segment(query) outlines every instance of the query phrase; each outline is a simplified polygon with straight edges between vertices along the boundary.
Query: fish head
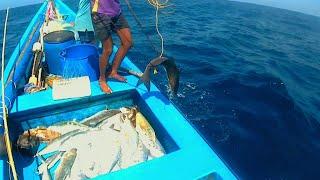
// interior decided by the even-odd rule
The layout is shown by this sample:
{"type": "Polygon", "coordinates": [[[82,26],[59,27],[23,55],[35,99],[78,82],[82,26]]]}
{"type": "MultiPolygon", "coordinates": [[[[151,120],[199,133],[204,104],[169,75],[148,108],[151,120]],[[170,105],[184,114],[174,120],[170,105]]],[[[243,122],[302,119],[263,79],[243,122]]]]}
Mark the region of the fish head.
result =
{"type": "Polygon", "coordinates": [[[29,148],[35,147],[39,145],[39,138],[34,136],[30,136],[26,134],[22,134],[24,135],[20,135],[18,140],[17,142],[17,146],[20,148],[28,149],[29,148]]]}
{"type": "Polygon", "coordinates": [[[121,113],[122,111],[122,118],[123,122],[126,121],[130,121],[133,126],[135,127],[136,122],[135,124],[136,115],[137,111],[138,111],[136,107],[122,107],[123,108],[120,108],[121,113]]]}
{"type": "Polygon", "coordinates": [[[130,108],[128,107],[121,107],[120,109],[121,113],[125,113],[125,114],[130,112],[130,108]]]}

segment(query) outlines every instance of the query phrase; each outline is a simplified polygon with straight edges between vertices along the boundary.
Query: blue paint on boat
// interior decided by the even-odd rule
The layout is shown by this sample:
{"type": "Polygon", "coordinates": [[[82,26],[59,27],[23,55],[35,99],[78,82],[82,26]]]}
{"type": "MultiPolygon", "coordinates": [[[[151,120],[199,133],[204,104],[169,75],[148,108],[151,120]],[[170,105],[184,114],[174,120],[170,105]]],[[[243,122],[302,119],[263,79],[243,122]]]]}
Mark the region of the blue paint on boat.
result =
{"type": "MultiPolygon", "coordinates": [[[[102,109],[106,106],[110,108],[118,108],[123,106],[136,105],[140,108],[142,113],[147,117],[155,131],[159,140],[163,146],[167,153],[165,156],[130,167],[126,169],[99,176],[95,179],[200,179],[208,177],[212,177],[216,179],[236,179],[236,177],[213,150],[209,146],[182,114],[159,90],[152,82],[150,92],[143,86],[135,87],[138,80],[135,76],[126,76],[128,83],[114,82],[110,80],[109,84],[113,91],[110,95],[105,94],[101,91],[97,81],[90,82],[92,94],[88,97],[69,99],[54,101],[52,98],[52,90],[50,89],[32,94],[19,94],[19,87],[14,84],[24,78],[18,75],[16,81],[11,80],[9,74],[15,71],[13,67],[19,67],[19,72],[28,72],[27,65],[16,66],[17,60],[19,56],[19,51],[14,51],[6,68],[5,77],[5,89],[6,95],[10,101],[6,101],[9,110],[10,128],[10,136],[13,141],[17,139],[18,135],[25,130],[39,126],[47,126],[59,121],[66,120],[71,117],[75,118],[79,120],[102,109]]],[[[16,164],[18,175],[23,179],[40,179],[40,176],[35,172],[39,162],[36,158],[27,158],[20,155],[19,152],[14,152],[14,157],[16,164]]],[[[22,39],[20,44],[26,44],[33,25],[41,19],[41,15],[44,14],[46,3],[44,3],[30,24],[22,39]]],[[[76,15],[65,4],[57,0],[56,5],[62,14],[68,15],[67,21],[72,21],[76,15]]],[[[0,179],[8,179],[8,164],[6,159],[2,158],[0,161],[0,179]]],[[[121,66],[136,71],[141,72],[126,56],[121,66]]],[[[32,38],[37,38],[38,31],[32,38]]],[[[113,52],[116,52],[117,48],[115,46],[113,52]]],[[[30,47],[27,53],[30,53],[30,47]]],[[[31,42],[28,46],[32,46],[31,42]]]]}

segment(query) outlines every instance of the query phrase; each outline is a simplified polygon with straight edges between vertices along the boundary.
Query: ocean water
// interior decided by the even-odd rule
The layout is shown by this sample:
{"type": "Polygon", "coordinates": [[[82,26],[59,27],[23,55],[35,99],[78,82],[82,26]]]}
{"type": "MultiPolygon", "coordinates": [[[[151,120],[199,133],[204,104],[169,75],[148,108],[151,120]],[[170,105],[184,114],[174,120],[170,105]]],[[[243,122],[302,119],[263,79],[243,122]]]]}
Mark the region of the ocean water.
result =
{"type": "MultiPolygon", "coordinates": [[[[290,11],[268,7],[230,1],[212,0],[193,1],[189,0],[174,0],[172,6],[161,11],[160,18],[160,28],[165,40],[165,54],[175,59],[181,71],[180,89],[177,97],[170,98],[206,140],[238,177],[242,179],[319,179],[320,175],[319,167],[320,157],[320,75],[320,18],[290,11]]],[[[150,59],[157,56],[142,32],[150,35],[155,45],[160,47],[160,43],[155,31],[154,16],[154,10],[144,1],[131,1],[132,5],[144,26],[144,31],[140,30],[124,3],[123,11],[128,20],[132,30],[134,45],[128,55],[142,70],[150,59]]],[[[40,6],[34,5],[12,9],[10,14],[6,52],[6,58],[8,58],[32,17],[40,6]]],[[[164,93],[168,92],[167,82],[164,74],[161,70],[158,75],[154,76],[153,80],[164,93]]],[[[77,0],[64,1],[75,10],[77,9],[77,0]]],[[[1,10],[0,15],[2,32],[5,12],[1,10]]]]}

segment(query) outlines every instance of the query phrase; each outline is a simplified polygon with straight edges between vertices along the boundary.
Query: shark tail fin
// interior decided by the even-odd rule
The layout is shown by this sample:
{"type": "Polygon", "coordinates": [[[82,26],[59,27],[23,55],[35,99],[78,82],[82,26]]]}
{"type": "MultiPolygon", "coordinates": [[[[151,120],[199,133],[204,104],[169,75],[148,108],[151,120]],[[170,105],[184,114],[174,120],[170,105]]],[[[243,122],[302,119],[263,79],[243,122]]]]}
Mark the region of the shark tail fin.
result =
{"type": "Polygon", "coordinates": [[[150,67],[147,66],[144,72],[140,78],[139,79],[136,85],[136,87],[143,83],[146,87],[149,92],[150,90],[150,67]]]}

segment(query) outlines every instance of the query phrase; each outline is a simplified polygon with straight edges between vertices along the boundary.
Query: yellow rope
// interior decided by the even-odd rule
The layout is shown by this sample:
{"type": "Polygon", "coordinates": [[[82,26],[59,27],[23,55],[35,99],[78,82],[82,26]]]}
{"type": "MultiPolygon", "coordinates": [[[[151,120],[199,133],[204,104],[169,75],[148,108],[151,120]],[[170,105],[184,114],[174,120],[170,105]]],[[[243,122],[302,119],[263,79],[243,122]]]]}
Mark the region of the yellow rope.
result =
{"type": "Polygon", "coordinates": [[[4,130],[5,140],[7,151],[9,162],[10,166],[12,170],[12,173],[14,180],[18,180],[16,171],[12,154],[11,144],[10,142],[7,118],[7,111],[5,103],[5,94],[4,75],[4,55],[6,38],[7,24],[8,19],[9,7],[7,10],[4,28],[3,40],[2,55],[2,72],[1,70],[2,76],[2,82],[1,80],[2,86],[2,103],[3,109],[2,107],[4,126],[4,130]]]}

